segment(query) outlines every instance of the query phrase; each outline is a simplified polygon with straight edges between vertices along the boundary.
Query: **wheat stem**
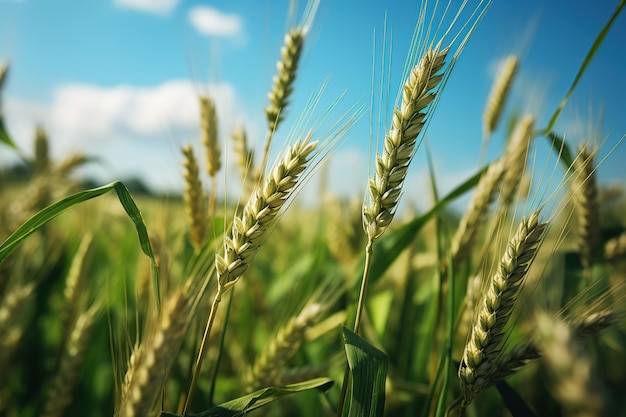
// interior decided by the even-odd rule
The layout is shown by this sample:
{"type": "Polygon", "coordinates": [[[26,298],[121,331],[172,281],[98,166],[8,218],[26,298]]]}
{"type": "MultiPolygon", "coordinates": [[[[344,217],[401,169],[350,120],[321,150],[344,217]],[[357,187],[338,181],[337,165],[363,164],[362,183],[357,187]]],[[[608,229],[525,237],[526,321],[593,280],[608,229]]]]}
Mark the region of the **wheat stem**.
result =
{"type": "Polygon", "coordinates": [[[224,237],[224,255],[216,255],[215,262],[218,280],[217,291],[211,309],[197,358],[193,376],[183,414],[187,409],[193,394],[202,365],[209,337],[217,309],[222,297],[227,290],[234,286],[247,269],[254,258],[280,210],[292,194],[297,185],[301,175],[306,169],[317,146],[318,142],[310,142],[311,132],[303,140],[298,141],[292,146],[288,147],[282,159],[277,162],[270,173],[265,179],[261,187],[257,188],[244,207],[242,214],[234,217],[230,235],[224,237]]]}

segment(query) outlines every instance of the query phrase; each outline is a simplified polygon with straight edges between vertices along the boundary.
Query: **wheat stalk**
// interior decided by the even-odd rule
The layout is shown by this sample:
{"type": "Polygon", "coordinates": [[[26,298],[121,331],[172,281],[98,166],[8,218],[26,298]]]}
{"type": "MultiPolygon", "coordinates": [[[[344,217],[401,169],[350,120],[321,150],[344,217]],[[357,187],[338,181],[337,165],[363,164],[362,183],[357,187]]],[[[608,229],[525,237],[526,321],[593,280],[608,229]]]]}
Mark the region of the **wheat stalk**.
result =
{"type": "Polygon", "coordinates": [[[192,245],[198,254],[204,245],[207,229],[207,221],[206,196],[201,182],[198,165],[191,146],[187,145],[182,147],[185,185],[184,194],[185,209],[189,225],[189,235],[192,245]]]}
{"type": "Polygon", "coordinates": [[[306,170],[319,142],[310,142],[312,133],[310,131],[303,140],[298,140],[291,146],[287,148],[283,156],[275,165],[260,187],[257,187],[244,207],[242,214],[234,217],[230,234],[224,237],[224,250],[223,255],[216,255],[215,263],[218,280],[218,288],[209,315],[197,359],[192,380],[183,410],[183,414],[187,411],[197,382],[217,308],[225,291],[234,286],[250,265],[272,226],[280,210],[295,190],[302,173],[306,170]]]}
{"type": "Polygon", "coordinates": [[[510,316],[518,297],[519,291],[540,245],[547,223],[539,223],[539,214],[537,210],[527,218],[522,219],[516,232],[511,239],[495,273],[489,282],[479,304],[464,351],[458,374],[463,395],[461,406],[462,412],[481,391],[486,387],[494,373],[494,358],[497,354],[497,350],[504,335],[504,328],[510,316]]]}

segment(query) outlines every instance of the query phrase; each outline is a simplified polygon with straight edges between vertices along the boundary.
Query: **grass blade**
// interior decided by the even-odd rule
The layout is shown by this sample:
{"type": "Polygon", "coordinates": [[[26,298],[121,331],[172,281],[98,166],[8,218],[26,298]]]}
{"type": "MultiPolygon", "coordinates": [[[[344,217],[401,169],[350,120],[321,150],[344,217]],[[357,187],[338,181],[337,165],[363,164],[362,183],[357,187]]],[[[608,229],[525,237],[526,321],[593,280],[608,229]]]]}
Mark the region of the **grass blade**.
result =
{"type": "MultiPolygon", "coordinates": [[[[287,385],[282,387],[269,387],[227,402],[209,409],[197,415],[197,417],[237,417],[242,416],[249,412],[282,398],[288,395],[308,390],[317,389],[323,392],[327,391],[334,383],[330,378],[317,378],[299,383],[287,385]]],[[[161,412],[160,417],[183,417],[182,415],[173,413],[161,412]]]]}
{"type": "Polygon", "coordinates": [[[76,205],[107,193],[111,191],[115,191],[121,204],[129,217],[135,225],[142,251],[150,258],[151,263],[156,301],[159,302],[158,272],[156,262],[143,217],[126,186],[119,180],[106,185],[76,193],[58,201],[39,211],[20,226],[0,244],[0,264],[4,261],[27,237],[68,209],[76,205]]]}
{"type": "Polygon", "coordinates": [[[374,417],[382,416],[384,411],[386,378],[389,359],[387,355],[347,328],[343,327],[344,344],[349,366],[352,373],[352,389],[350,403],[349,417],[365,416],[374,417]]]}
{"type": "Polygon", "coordinates": [[[600,47],[604,40],[609,30],[623,9],[626,4],[626,0],[621,0],[610,18],[597,36],[586,56],[573,82],[565,96],[562,100],[559,106],[551,117],[547,127],[544,131],[547,134],[552,131],[557,120],[574,90],[600,47]]]}

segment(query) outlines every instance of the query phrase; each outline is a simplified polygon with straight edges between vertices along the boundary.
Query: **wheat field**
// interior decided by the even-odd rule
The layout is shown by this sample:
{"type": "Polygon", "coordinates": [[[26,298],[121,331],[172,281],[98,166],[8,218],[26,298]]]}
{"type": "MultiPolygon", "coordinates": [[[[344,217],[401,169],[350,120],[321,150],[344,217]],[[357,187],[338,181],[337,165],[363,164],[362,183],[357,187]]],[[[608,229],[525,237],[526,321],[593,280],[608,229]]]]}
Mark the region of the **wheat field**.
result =
{"type": "MultiPolygon", "coordinates": [[[[322,91],[316,91],[300,115],[289,106],[299,72],[308,69],[299,62],[315,21],[317,1],[310,1],[300,22],[287,30],[263,114],[267,123],[264,141],[254,149],[243,124],[228,134],[229,143],[219,142],[219,102],[204,92],[197,97],[201,136],[180,148],[179,160],[184,186],[177,195],[155,196],[118,181],[90,188],[74,172],[94,159],[79,153],[58,161],[50,156],[51,136],[38,127],[30,150],[20,149],[13,140],[0,107],[0,146],[22,158],[19,167],[1,167],[0,217],[0,415],[7,416],[282,416],[626,416],[626,367],[626,194],[623,185],[608,187],[596,179],[606,158],[618,158],[623,146],[607,149],[600,137],[589,137],[585,143],[572,143],[554,126],[580,77],[575,78],[561,105],[542,114],[511,112],[505,104],[524,66],[523,56],[507,56],[483,105],[483,138],[472,139],[481,150],[481,166],[444,196],[440,193],[432,164],[429,189],[418,190],[430,206],[423,211],[400,207],[401,200],[417,189],[407,172],[416,154],[429,152],[423,138],[454,67],[489,8],[489,2],[479,2],[439,29],[440,20],[424,4],[394,104],[378,148],[364,164],[372,167],[370,177],[362,179],[363,196],[355,200],[328,191],[327,165],[359,119],[368,116],[368,105],[356,104],[343,114],[319,107],[322,91]],[[227,153],[234,154],[242,190],[237,201],[217,192],[227,153]],[[315,176],[320,184],[315,204],[301,203],[297,194],[315,176]],[[499,154],[486,150],[496,133],[507,138],[499,154]],[[538,143],[549,144],[548,159],[536,150],[538,143]],[[465,198],[467,204],[460,212],[452,206],[465,198]]],[[[581,77],[625,3],[621,0],[579,65],[581,77]]],[[[11,80],[8,63],[0,69],[0,91],[11,80]]]]}

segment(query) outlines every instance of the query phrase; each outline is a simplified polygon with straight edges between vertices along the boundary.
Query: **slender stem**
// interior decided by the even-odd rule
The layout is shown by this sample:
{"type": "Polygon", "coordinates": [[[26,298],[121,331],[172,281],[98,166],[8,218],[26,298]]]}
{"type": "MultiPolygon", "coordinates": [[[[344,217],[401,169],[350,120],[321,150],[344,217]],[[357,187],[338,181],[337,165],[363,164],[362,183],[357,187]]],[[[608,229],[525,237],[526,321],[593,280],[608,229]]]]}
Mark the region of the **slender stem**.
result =
{"type": "Polygon", "coordinates": [[[341,417],[343,412],[347,390],[350,378],[350,369],[348,364],[346,363],[344,374],[343,382],[338,405],[337,413],[337,417],[341,417]]]}
{"type": "Polygon", "coordinates": [[[210,406],[214,406],[214,396],[216,384],[217,377],[219,370],[219,366],[221,362],[223,356],[226,334],[228,326],[232,303],[234,295],[234,286],[231,291],[229,296],[225,314],[224,319],[224,323],[220,337],[219,344],[219,349],[217,358],[215,364],[215,368],[213,373],[212,380],[208,397],[210,406]]]}
{"type": "Polygon", "coordinates": [[[209,233],[212,233],[212,228],[215,212],[216,201],[217,189],[217,179],[215,176],[211,176],[211,189],[209,199],[209,228],[210,228],[209,233]]]}
{"type": "Polygon", "coordinates": [[[366,248],[366,254],[363,275],[357,309],[354,327],[354,332],[358,334],[358,332],[360,325],[363,308],[365,303],[365,299],[370,267],[371,263],[371,259],[373,250],[373,240],[371,237],[368,241],[366,248]]]}
{"type": "Polygon", "coordinates": [[[207,346],[207,344],[211,331],[214,320],[216,315],[217,309],[224,291],[223,287],[219,287],[213,301],[203,337],[198,354],[193,376],[183,410],[182,415],[186,414],[193,395],[194,390],[196,386],[207,346]]]}
{"type": "MultiPolygon", "coordinates": [[[[370,268],[373,249],[373,238],[369,238],[365,251],[365,262],[359,297],[358,301],[355,321],[354,326],[354,332],[358,334],[362,315],[362,313],[365,302],[366,291],[370,268]]],[[[347,363],[346,365],[338,407],[337,417],[341,417],[345,403],[345,399],[350,378],[349,366],[347,363]]]]}
{"type": "Polygon", "coordinates": [[[269,156],[271,145],[272,137],[273,139],[274,129],[269,129],[267,135],[266,140],[263,151],[262,157],[257,173],[257,185],[261,181],[264,175],[265,169],[269,156]]]}

